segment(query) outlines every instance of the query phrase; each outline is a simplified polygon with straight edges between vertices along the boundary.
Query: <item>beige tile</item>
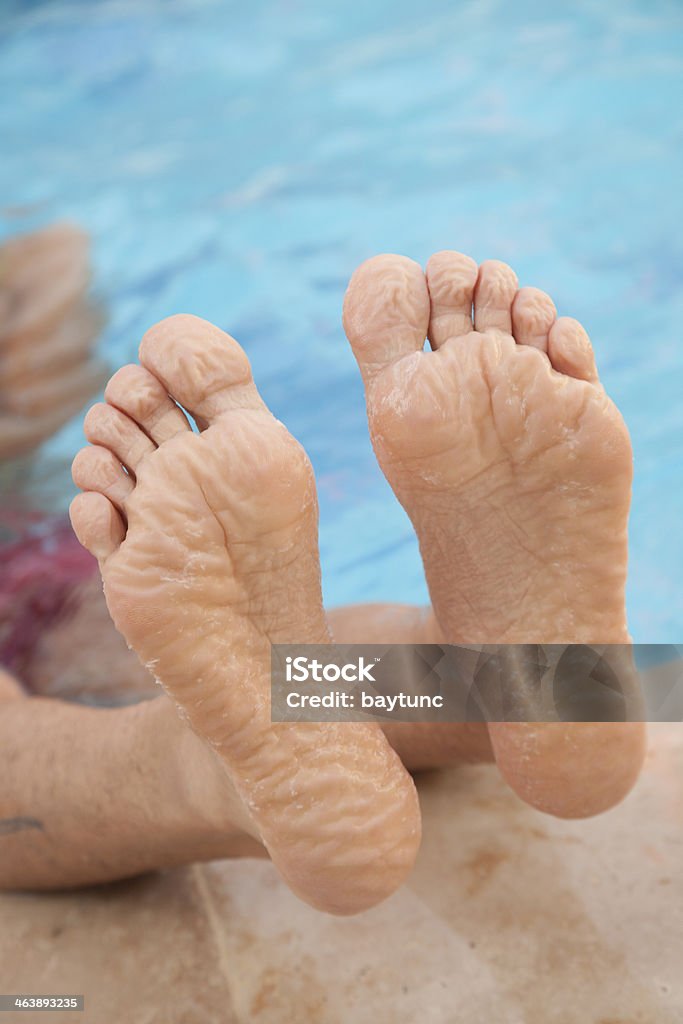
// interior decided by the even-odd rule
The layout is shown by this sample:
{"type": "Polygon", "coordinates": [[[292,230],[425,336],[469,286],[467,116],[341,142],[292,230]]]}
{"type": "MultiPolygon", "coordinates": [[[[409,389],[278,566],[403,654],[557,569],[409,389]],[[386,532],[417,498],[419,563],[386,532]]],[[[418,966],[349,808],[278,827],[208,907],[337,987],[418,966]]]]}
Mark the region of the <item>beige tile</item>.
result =
{"type": "Polygon", "coordinates": [[[420,859],[410,885],[380,908],[355,919],[341,920],[320,915],[300,904],[279,882],[269,864],[219,864],[206,869],[209,889],[215,896],[220,934],[238,1022],[329,1022],[414,1024],[661,1024],[683,1022],[683,868],[683,725],[653,727],[655,743],[642,781],[626,802],[612,812],[587,822],[559,822],[532,811],[505,789],[489,766],[431,775],[420,782],[426,834],[420,859]]]}
{"type": "Polygon", "coordinates": [[[220,955],[206,913],[195,869],[144,878],[74,894],[0,896],[0,992],[86,994],[86,1013],[0,1013],[0,1024],[44,1024],[73,1021],[77,1024],[174,1024],[232,1024],[234,1019],[227,982],[221,971],[220,955]]]}

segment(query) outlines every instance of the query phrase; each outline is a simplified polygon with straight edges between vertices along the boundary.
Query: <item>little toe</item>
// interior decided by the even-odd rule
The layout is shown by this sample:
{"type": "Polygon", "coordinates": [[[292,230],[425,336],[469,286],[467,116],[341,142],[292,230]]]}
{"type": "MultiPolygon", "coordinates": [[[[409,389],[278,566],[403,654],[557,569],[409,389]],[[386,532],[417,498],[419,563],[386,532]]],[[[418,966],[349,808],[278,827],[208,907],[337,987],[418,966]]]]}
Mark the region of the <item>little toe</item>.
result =
{"type": "Polygon", "coordinates": [[[154,374],[137,364],[129,364],[117,371],[106,386],[105,397],[108,403],[118,409],[140,425],[155,444],[160,445],[179,433],[191,431],[190,424],[182,411],[170,397],[165,387],[154,374]]]}
{"type": "Polygon", "coordinates": [[[552,326],[549,333],[548,353],[554,369],[569,376],[596,384],[599,380],[592,345],[584,327],[576,320],[569,317],[560,317],[552,326]]]}
{"type": "Polygon", "coordinates": [[[478,269],[476,262],[470,257],[454,251],[442,251],[432,256],[427,265],[426,275],[431,304],[431,311],[428,334],[432,347],[437,348],[450,338],[464,335],[473,331],[472,312],[474,289],[477,281],[478,269]]]}
{"type": "Polygon", "coordinates": [[[506,264],[497,260],[487,260],[480,265],[474,293],[474,326],[476,331],[499,330],[509,334],[512,333],[512,320],[511,307],[518,288],[518,281],[515,272],[506,264]]]}
{"type": "Polygon", "coordinates": [[[135,422],[115,407],[105,403],[98,403],[89,410],[84,421],[84,432],[87,439],[91,444],[104,447],[111,451],[126,468],[134,472],[143,457],[156,450],[156,446],[135,422]]]}
{"type": "Polygon", "coordinates": [[[248,358],[235,339],[207,321],[191,315],[179,314],[161,321],[147,331],[140,344],[139,357],[142,364],[164,384],[170,394],[196,418],[200,428],[222,413],[234,409],[260,409],[265,408],[254,383],[248,358]]]}
{"type": "Polygon", "coordinates": [[[424,273],[418,264],[404,256],[384,254],[366,260],[353,274],[344,299],[343,325],[364,379],[368,379],[392,363],[406,355],[423,349],[429,325],[430,307],[429,293],[424,273]]]}
{"type": "Polygon", "coordinates": [[[123,510],[127,499],[134,489],[134,483],[114,454],[106,448],[94,445],[81,449],[76,455],[72,464],[72,476],[74,484],[84,492],[94,491],[105,495],[119,510],[123,510]]]}
{"type": "Polygon", "coordinates": [[[512,305],[512,330],[517,344],[532,346],[544,352],[548,352],[548,334],[556,318],[556,308],[551,298],[544,292],[534,287],[524,287],[517,292],[512,305]]]}
{"type": "Polygon", "coordinates": [[[114,553],[125,537],[125,525],[119,512],[103,494],[94,492],[78,494],[71,503],[69,511],[72,526],[78,540],[91,554],[101,562],[114,553]]]}

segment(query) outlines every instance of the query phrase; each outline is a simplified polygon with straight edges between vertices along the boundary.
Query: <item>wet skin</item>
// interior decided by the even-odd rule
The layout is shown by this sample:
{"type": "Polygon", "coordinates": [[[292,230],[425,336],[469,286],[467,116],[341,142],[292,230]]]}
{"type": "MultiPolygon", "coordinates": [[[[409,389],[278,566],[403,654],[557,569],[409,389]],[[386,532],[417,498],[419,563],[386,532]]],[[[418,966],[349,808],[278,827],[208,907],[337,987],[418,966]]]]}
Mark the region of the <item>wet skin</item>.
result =
{"type": "MultiPolygon", "coordinates": [[[[262,404],[243,352],[233,339],[195,317],[173,317],[151,329],[142,342],[139,365],[122,368],[85,419],[90,445],[74,461],[74,480],[83,491],[71,508],[78,539],[99,559],[108,605],[117,627],[170,697],[107,713],[80,708],[59,709],[63,737],[82,735],[84,711],[111,773],[121,774],[122,800],[106,810],[113,827],[89,864],[74,872],[67,845],[47,869],[43,837],[36,831],[11,836],[35,850],[4,877],[12,884],[78,884],[193,859],[257,852],[263,843],[288,883],[309,903],[340,914],[362,909],[391,894],[410,869],[419,841],[419,816],[412,782],[378,728],[271,726],[266,704],[270,642],[329,641],[330,637],[351,642],[603,642],[627,639],[623,598],[631,458],[627,432],[599,383],[588,338],[576,321],[557,320],[551,300],[535,289],[518,289],[512,270],[497,262],[477,266],[458,253],[440,253],[423,270],[403,257],[377,257],[356,271],[345,302],[345,325],[365,380],[371,435],[381,466],[417,529],[434,611],[387,606],[323,613],[320,596],[315,488],[306,454],[262,404]],[[130,778],[120,770],[122,746],[135,741],[144,779],[135,800],[144,807],[142,831],[128,834],[130,778]],[[193,435],[177,401],[194,416],[202,432],[193,435]],[[427,334],[433,351],[422,351],[427,334]]],[[[525,800],[550,813],[571,817],[598,813],[620,800],[634,783],[644,752],[640,725],[499,725],[481,726],[395,726],[387,731],[392,744],[411,768],[495,756],[504,777],[525,800]]],[[[44,743],[54,742],[54,702],[44,701],[44,743]]],[[[27,701],[13,701],[11,714],[19,723],[27,701]]],[[[20,818],[23,805],[9,807],[7,819],[20,818]]]]}

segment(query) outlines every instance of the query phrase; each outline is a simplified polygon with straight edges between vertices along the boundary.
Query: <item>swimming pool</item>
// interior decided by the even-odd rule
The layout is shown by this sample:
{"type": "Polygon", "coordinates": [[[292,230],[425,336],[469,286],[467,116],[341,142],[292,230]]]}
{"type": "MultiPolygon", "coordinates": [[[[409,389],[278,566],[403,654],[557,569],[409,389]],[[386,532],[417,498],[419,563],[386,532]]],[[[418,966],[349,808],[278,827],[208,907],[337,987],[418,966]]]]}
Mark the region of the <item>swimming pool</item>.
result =
{"type": "MultiPolygon", "coordinates": [[[[404,252],[423,262],[440,247],[509,260],[524,282],[550,290],[561,313],[580,317],[593,336],[604,381],[631,427],[636,459],[629,598],[630,629],[639,642],[677,643],[683,633],[683,403],[683,240],[682,156],[683,8],[677,3],[643,0],[543,5],[499,0],[345,3],[340,0],[227,3],[220,0],[116,0],[37,3],[0,1],[0,230],[3,235],[60,217],[74,218],[91,232],[95,244],[96,284],[111,309],[102,348],[112,365],[134,358],[139,337],[148,325],[171,312],[188,311],[218,322],[245,344],[265,399],[309,450],[317,472],[321,505],[321,545],[326,599],[331,603],[378,599],[427,600],[416,544],[408,522],[376,467],[367,436],[361,386],[339,322],[343,290],[356,263],[378,251],[404,252]]],[[[79,418],[48,444],[38,465],[46,471],[74,453],[82,438],[79,418]]],[[[59,496],[65,506],[71,492],[66,476],[59,496]]]]}

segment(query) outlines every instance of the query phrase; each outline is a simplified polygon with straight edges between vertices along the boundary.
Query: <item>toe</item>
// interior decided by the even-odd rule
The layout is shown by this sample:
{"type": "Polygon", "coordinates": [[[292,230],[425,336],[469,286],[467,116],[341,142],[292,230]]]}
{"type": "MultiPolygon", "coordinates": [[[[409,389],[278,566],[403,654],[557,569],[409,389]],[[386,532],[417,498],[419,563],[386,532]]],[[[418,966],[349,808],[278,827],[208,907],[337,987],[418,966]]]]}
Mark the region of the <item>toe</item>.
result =
{"type": "Polygon", "coordinates": [[[544,291],[531,287],[526,287],[519,290],[514,299],[512,307],[512,328],[515,339],[518,344],[532,346],[544,352],[548,352],[548,334],[556,318],[556,309],[552,300],[544,291]]]}
{"type": "Polygon", "coordinates": [[[561,316],[553,325],[549,334],[548,352],[553,366],[560,373],[593,383],[598,383],[599,379],[592,346],[586,331],[576,319],[561,316]]]}
{"type": "Polygon", "coordinates": [[[134,490],[134,483],[130,476],[126,474],[119,460],[106,448],[98,446],[90,446],[82,449],[76,454],[72,466],[72,477],[76,486],[87,492],[94,491],[105,495],[118,509],[123,510],[126,500],[134,490]]]}
{"type": "Polygon", "coordinates": [[[156,446],[134,421],[116,408],[105,403],[98,403],[91,408],[85,417],[84,432],[87,439],[91,444],[104,447],[111,451],[126,468],[134,472],[144,456],[156,450],[156,446]]]}
{"type": "Polygon", "coordinates": [[[495,329],[512,334],[512,319],[511,308],[518,286],[516,274],[507,264],[496,260],[488,260],[480,265],[474,296],[474,322],[475,330],[482,332],[495,329]]]}
{"type": "Polygon", "coordinates": [[[108,403],[118,409],[140,425],[150,438],[159,445],[181,432],[188,432],[190,428],[189,422],[179,407],[169,396],[166,388],[155,375],[137,364],[131,364],[123,367],[111,378],[105,390],[105,397],[108,403]]]}
{"type": "Polygon", "coordinates": [[[343,325],[364,379],[368,379],[391,363],[411,353],[422,350],[429,326],[430,302],[426,279],[420,266],[406,257],[386,254],[377,256],[365,262],[354,272],[344,299],[343,325]]]}
{"type": "Polygon", "coordinates": [[[474,292],[478,274],[478,268],[476,262],[468,256],[452,251],[442,251],[432,256],[427,265],[426,274],[431,303],[431,312],[429,326],[429,339],[433,348],[437,348],[450,338],[458,337],[471,332],[473,328],[472,311],[474,292]]]}
{"type": "Polygon", "coordinates": [[[114,553],[124,538],[125,534],[125,527],[120,514],[103,494],[91,492],[77,495],[72,502],[69,511],[72,526],[79,541],[92,555],[101,562],[114,553]]]}
{"type": "Polygon", "coordinates": [[[201,427],[222,413],[236,408],[255,409],[264,407],[253,381],[249,360],[241,347],[232,337],[210,323],[195,316],[181,314],[170,317],[154,325],[145,335],[140,346],[139,355],[141,363],[162,382],[170,394],[197,419],[201,427]]]}

